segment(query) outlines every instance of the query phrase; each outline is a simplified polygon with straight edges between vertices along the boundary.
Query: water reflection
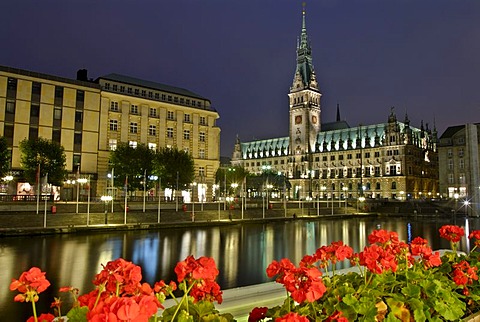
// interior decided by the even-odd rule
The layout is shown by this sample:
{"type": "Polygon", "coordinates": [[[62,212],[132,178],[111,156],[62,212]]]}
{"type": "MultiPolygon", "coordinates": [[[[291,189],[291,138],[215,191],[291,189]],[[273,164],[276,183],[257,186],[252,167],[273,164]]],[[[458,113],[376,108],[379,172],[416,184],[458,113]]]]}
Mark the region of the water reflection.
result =
{"type": "MultiPolygon", "coordinates": [[[[93,287],[91,281],[106,262],[121,257],[134,262],[142,267],[144,281],[152,284],[161,279],[168,281],[175,279],[174,270],[176,263],[189,255],[214,257],[220,272],[219,283],[223,289],[260,283],[269,281],[265,273],[266,267],[273,261],[286,257],[297,264],[305,254],[313,254],[318,247],[340,240],[353,247],[356,252],[362,250],[367,243],[367,236],[372,230],[380,228],[397,231],[401,239],[409,241],[418,236],[426,237],[434,249],[449,248],[448,242],[438,239],[438,229],[450,220],[432,217],[422,220],[413,221],[409,218],[373,218],[342,220],[325,220],[284,222],[267,224],[251,224],[192,229],[171,229],[151,231],[139,231],[83,235],[65,235],[27,238],[4,238],[0,240],[0,311],[6,316],[14,316],[24,320],[30,316],[31,309],[29,305],[13,302],[14,292],[9,292],[8,287],[12,277],[18,278],[21,272],[33,266],[39,266],[53,285],[41,296],[40,311],[45,312],[54,296],[58,295],[58,287],[72,285],[80,288],[81,293],[89,292],[93,287]]],[[[472,230],[479,229],[478,219],[461,222],[467,233],[472,230]]],[[[464,239],[459,247],[463,250],[469,250],[471,245],[464,239]]],[[[341,263],[338,268],[346,267],[347,263],[341,263]]]]}

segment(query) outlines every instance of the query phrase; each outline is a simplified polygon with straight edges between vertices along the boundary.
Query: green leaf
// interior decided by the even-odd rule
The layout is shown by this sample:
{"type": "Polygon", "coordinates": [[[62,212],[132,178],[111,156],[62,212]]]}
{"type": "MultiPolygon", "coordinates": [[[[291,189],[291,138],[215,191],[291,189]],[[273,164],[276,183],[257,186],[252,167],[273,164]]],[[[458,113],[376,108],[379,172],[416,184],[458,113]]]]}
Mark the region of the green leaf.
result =
{"type": "Polygon", "coordinates": [[[88,313],[88,307],[84,306],[80,307],[75,307],[70,310],[67,314],[68,321],[73,322],[87,322],[86,314],[88,313]]]}
{"type": "Polygon", "coordinates": [[[357,305],[358,304],[358,300],[351,294],[347,294],[342,300],[344,303],[352,307],[357,305]]]}
{"type": "Polygon", "coordinates": [[[410,284],[409,283],[406,287],[402,288],[402,294],[403,294],[408,297],[416,298],[420,297],[421,292],[421,288],[418,286],[410,284]]]}

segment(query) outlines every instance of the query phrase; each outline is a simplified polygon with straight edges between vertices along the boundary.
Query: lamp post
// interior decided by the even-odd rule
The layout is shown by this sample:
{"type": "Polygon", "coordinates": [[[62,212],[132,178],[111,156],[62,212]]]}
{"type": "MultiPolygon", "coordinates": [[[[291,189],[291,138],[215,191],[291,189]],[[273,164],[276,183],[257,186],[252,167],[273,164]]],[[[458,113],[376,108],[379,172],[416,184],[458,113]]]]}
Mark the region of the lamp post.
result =
{"type": "Polygon", "coordinates": [[[358,201],[360,201],[361,203],[362,205],[365,200],[365,197],[364,196],[360,196],[358,199],[358,201]]]}
{"type": "MultiPolygon", "coordinates": [[[[325,197],[326,186],[321,186],[320,188],[322,192],[322,200],[324,195],[325,197]]],[[[326,199],[327,201],[327,203],[326,206],[328,210],[328,197],[326,199]]]]}
{"type": "Polygon", "coordinates": [[[232,183],[231,186],[233,190],[233,196],[232,201],[234,201],[236,196],[236,190],[238,187],[238,183],[232,183]]]}
{"type": "Polygon", "coordinates": [[[457,193],[454,194],[455,202],[455,206],[454,213],[455,219],[456,217],[458,206],[458,202],[459,194],[457,193]]]}
{"type": "Polygon", "coordinates": [[[220,202],[219,197],[218,199],[220,185],[218,184],[214,184],[212,187],[213,190],[215,194],[217,205],[218,203],[218,220],[219,222],[221,218],[220,217],[220,202]]]}
{"type": "Polygon", "coordinates": [[[91,187],[91,178],[89,174],[88,179],[88,183],[87,187],[88,191],[87,204],[87,226],[89,225],[90,215],[90,205],[91,187]]]}
{"type": "Polygon", "coordinates": [[[100,197],[103,202],[105,202],[104,211],[104,222],[106,226],[108,223],[108,216],[107,214],[108,202],[113,200],[112,196],[108,195],[104,195],[100,197]]]}
{"type": "Polygon", "coordinates": [[[273,185],[271,184],[267,184],[266,187],[267,188],[266,193],[266,198],[267,202],[266,206],[268,210],[270,207],[270,203],[269,192],[273,187],[273,185]]]}
{"type": "Polygon", "coordinates": [[[347,212],[347,195],[348,187],[344,186],[342,189],[344,193],[345,207],[345,215],[347,212]]]}
{"type": "Polygon", "coordinates": [[[87,179],[85,178],[77,178],[77,187],[76,204],[76,211],[77,215],[79,212],[79,200],[80,184],[84,185],[87,181],[87,179]]]}
{"type": "Polygon", "coordinates": [[[144,214],[145,212],[146,196],[146,188],[147,182],[146,169],[144,170],[143,183],[143,209],[142,207],[144,214]]]}
{"type": "Polygon", "coordinates": [[[468,208],[470,204],[471,203],[467,200],[466,199],[463,203],[465,208],[464,209],[465,216],[468,217],[468,208]]]}
{"type": "Polygon", "coordinates": [[[197,185],[198,184],[194,181],[192,184],[192,222],[196,221],[195,220],[195,189],[197,185]]]}

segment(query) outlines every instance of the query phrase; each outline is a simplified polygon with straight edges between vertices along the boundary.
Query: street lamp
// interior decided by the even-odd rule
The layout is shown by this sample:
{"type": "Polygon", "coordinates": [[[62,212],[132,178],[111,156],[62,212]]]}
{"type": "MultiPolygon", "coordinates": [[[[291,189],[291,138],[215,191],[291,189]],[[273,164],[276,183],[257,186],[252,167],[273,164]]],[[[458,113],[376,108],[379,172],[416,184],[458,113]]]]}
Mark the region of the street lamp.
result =
{"type": "Polygon", "coordinates": [[[467,217],[468,217],[468,208],[470,204],[471,203],[467,200],[466,199],[463,203],[465,208],[464,212],[467,217]]]}
{"type": "Polygon", "coordinates": [[[113,199],[111,195],[105,195],[101,196],[101,201],[105,202],[104,211],[104,216],[105,214],[104,222],[106,226],[108,223],[108,216],[107,214],[108,202],[112,201],[112,199],[113,199]]]}
{"type": "Polygon", "coordinates": [[[457,193],[454,194],[455,202],[455,206],[454,213],[455,217],[456,217],[458,206],[458,202],[459,194],[457,193]]]}
{"type": "MultiPolygon", "coordinates": [[[[322,192],[322,200],[325,195],[325,192],[327,188],[325,187],[327,186],[321,186],[320,188],[322,192]]],[[[326,207],[328,208],[328,197],[327,198],[326,197],[327,201],[326,207]]]]}
{"type": "Polygon", "coordinates": [[[267,204],[266,206],[268,210],[270,206],[269,199],[269,190],[273,188],[273,185],[271,184],[267,184],[266,187],[267,191],[266,189],[266,195],[267,204]]]}
{"type": "Polygon", "coordinates": [[[192,215],[192,222],[194,222],[195,218],[195,189],[197,185],[198,184],[194,181],[192,184],[192,215]]]}
{"type": "Polygon", "coordinates": [[[212,188],[214,192],[215,198],[218,205],[218,219],[220,222],[220,202],[219,197],[218,199],[220,185],[218,184],[213,184],[212,188]]]}
{"type": "Polygon", "coordinates": [[[344,193],[345,207],[345,215],[347,212],[347,195],[348,187],[344,186],[342,189],[344,193]]]}
{"type": "Polygon", "coordinates": [[[76,214],[78,214],[79,210],[79,189],[80,189],[79,185],[82,184],[82,185],[86,183],[87,181],[87,179],[85,178],[78,178],[77,181],[77,186],[76,203],[76,214]]]}

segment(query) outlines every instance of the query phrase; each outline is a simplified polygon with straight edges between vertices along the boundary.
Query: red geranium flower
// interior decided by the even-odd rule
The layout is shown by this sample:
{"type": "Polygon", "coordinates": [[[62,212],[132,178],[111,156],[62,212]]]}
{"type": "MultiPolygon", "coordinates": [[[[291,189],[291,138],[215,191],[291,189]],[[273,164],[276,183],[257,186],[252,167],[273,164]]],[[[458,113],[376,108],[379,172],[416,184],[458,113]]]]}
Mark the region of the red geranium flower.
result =
{"type": "Polygon", "coordinates": [[[299,314],[292,312],[289,313],[281,317],[275,319],[275,322],[309,322],[308,318],[304,316],[299,315],[299,314]]]}
{"type": "Polygon", "coordinates": [[[22,273],[19,279],[12,279],[10,286],[10,291],[18,290],[21,294],[15,296],[14,300],[18,302],[31,301],[38,302],[38,294],[42,292],[50,286],[50,282],[46,279],[45,274],[47,273],[41,271],[38,267],[32,267],[27,271],[22,273]]]}
{"type": "Polygon", "coordinates": [[[472,231],[469,235],[468,238],[470,239],[474,238],[476,239],[474,243],[476,247],[480,246],[480,230],[474,230],[476,231],[472,231]]]}
{"type": "MultiPolygon", "coordinates": [[[[42,313],[44,314],[40,314],[37,318],[37,321],[40,322],[50,322],[54,320],[55,318],[55,316],[49,313],[42,313]]],[[[32,316],[25,322],[34,322],[35,320],[34,316],[32,316]]]]}
{"type": "Polygon", "coordinates": [[[439,229],[440,235],[440,237],[452,242],[459,242],[461,239],[465,234],[464,229],[461,227],[454,225],[444,225],[439,229]]]}
{"type": "Polygon", "coordinates": [[[255,307],[250,313],[249,315],[248,322],[256,322],[261,320],[265,318],[268,310],[268,307],[255,307]]]}

